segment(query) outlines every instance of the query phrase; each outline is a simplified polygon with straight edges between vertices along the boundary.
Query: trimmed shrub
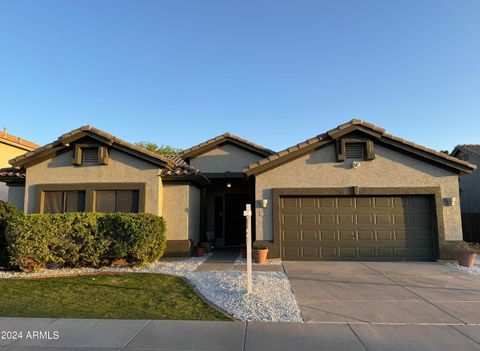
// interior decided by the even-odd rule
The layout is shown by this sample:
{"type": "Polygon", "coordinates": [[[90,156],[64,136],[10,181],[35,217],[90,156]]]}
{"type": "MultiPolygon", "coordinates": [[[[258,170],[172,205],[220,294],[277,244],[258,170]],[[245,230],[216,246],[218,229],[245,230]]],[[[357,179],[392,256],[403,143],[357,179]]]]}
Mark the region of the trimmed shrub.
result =
{"type": "Polygon", "coordinates": [[[9,222],[16,218],[20,217],[23,215],[21,211],[11,204],[0,200],[0,266],[4,267],[8,265],[9,261],[8,259],[7,244],[5,236],[6,229],[9,222]]]}
{"type": "Polygon", "coordinates": [[[39,269],[57,265],[72,267],[97,267],[108,264],[115,259],[124,259],[132,263],[144,263],[156,261],[162,256],[166,244],[165,225],[163,218],[150,214],[127,214],[117,213],[111,214],[89,213],[66,213],[64,214],[32,214],[13,219],[8,226],[6,234],[11,265],[25,271],[35,271],[39,269]]]}

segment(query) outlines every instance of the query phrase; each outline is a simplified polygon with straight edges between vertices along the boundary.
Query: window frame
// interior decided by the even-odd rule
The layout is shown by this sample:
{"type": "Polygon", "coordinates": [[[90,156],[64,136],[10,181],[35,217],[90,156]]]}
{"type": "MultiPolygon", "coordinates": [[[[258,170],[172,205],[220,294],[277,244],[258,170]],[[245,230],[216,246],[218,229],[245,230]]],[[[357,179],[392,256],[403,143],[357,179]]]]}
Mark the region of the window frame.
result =
{"type": "Polygon", "coordinates": [[[81,212],[85,212],[86,210],[86,191],[82,189],[78,189],[74,190],[47,190],[43,191],[43,197],[44,199],[42,207],[42,212],[45,212],[45,197],[47,193],[61,193],[61,212],[48,212],[51,214],[60,213],[81,212]],[[67,193],[69,193],[70,192],[76,192],[78,193],[83,192],[84,194],[84,210],[82,211],[66,211],[67,207],[67,193]]]}
{"type": "Polygon", "coordinates": [[[68,183],[64,184],[40,184],[36,185],[36,200],[35,213],[44,214],[45,192],[50,191],[72,191],[85,190],[85,212],[95,212],[95,191],[100,190],[137,190],[139,195],[138,213],[142,213],[145,212],[146,198],[146,183],[79,183],[68,183]]]}

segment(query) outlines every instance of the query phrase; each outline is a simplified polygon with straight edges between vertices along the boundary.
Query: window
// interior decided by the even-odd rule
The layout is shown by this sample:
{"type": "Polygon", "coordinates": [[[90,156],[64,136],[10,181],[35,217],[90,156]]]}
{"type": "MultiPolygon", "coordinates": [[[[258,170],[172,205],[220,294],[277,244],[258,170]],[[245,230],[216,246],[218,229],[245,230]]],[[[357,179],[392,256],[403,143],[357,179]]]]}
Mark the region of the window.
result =
{"type": "Polygon", "coordinates": [[[139,190],[96,190],[95,193],[95,212],[102,212],[107,213],[116,212],[135,213],[139,212],[139,190]]]}
{"type": "Polygon", "coordinates": [[[345,153],[346,159],[365,159],[365,144],[363,143],[347,143],[345,146],[345,153]]]}
{"type": "Polygon", "coordinates": [[[44,191],[44,204],[43,213],[48,213],[52,214],[54,213],[77,212],[85,212],[85,198],[86,192],[83,190],[78,190],[74,191],[44,191]]]}

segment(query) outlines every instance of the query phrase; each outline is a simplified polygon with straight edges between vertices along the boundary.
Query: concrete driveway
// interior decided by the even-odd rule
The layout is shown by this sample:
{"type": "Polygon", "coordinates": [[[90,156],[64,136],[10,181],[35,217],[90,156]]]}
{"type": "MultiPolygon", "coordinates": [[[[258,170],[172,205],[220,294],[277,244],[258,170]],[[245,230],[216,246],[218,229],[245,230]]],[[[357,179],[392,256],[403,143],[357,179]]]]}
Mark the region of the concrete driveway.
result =
{"type": "Polygon", "coordinates": [[[425,262],[287,262],[283,264],[301,311],[306,322],[335,323],[422,324],[433,325],[453,325],[480,324],[480,277],[462,272],[439,263],[425,262]]]}

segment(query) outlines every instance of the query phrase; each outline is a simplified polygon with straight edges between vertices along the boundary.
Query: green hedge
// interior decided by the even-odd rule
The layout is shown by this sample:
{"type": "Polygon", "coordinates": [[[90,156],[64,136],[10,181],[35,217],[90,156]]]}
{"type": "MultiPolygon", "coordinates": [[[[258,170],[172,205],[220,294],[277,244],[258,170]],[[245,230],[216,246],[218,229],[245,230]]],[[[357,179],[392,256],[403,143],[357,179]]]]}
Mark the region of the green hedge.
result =
{"type": "Polygon", "coordinates": [[[6,228],[9,222],[16,218],[22,216],[22,212],[20,211],[14,206],[9,203],[0,200],[0,266],[3,267],[8,266],[9,261],[8,257],[7,246],[5,235],[6,228]]]}
{"type": "Polygon", "coordinates": [[[64,214],[33,214],[14,218],[7,227],[6,236],[11,266],[26,271],[33,271],[54,265],[58,265],[70,267],[97,267],[109,264],[114,260],[123,259],[131,263],[140,264],[157,261],[162,255],[166,246],[165,223],[162,218],[151,214],[132,214],[114,213],[110,214],[88,213],[66,213],[64,214]]]}

